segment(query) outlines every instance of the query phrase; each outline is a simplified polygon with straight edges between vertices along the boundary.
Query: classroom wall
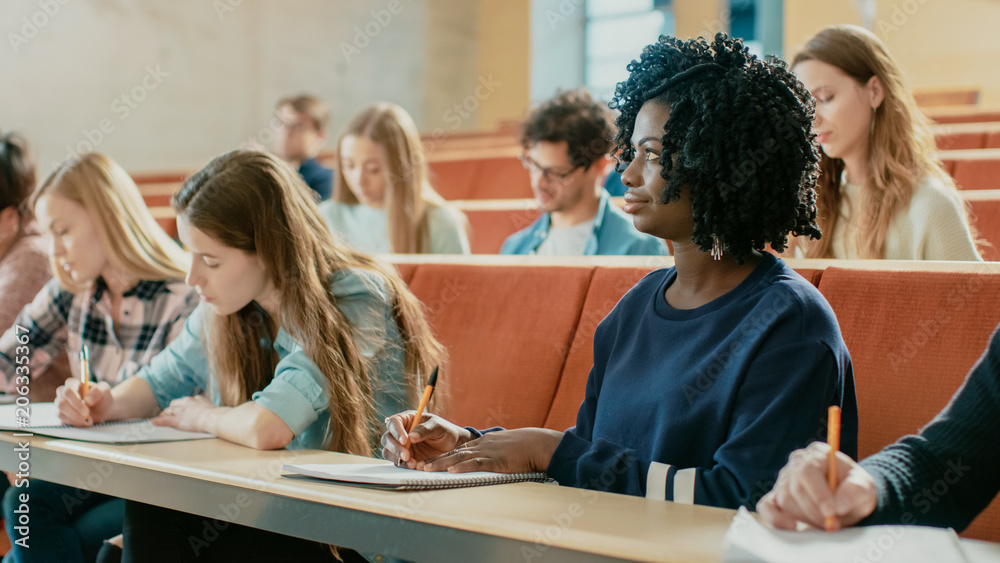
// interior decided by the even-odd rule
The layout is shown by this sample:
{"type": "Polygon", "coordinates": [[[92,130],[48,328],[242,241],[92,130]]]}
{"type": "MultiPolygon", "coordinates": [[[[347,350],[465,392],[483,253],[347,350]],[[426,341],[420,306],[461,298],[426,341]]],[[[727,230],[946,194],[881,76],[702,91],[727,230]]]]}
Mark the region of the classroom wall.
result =
{"type": "Polygon", "coordinates": [[[530,36],[531,22],[531,0],[479,0],[478,26],[479,36],[479,60],[477,81],[483,86],[476,91],[481,102],[478,115],[478,128],[485,130],[497,129],[504,121],[521,121],[530,104],[530,76],[531,54],[530,36]]]}
{"type": "Polygon", "coordinates": [[[728,32],[730,12],[728,0],[676,0],[671,3],[675,21],[676,36],[684,39],[695,38],[701,36],[710,38],[720,31],[728,32]]]}
{"type": "MultiPolygon", "coordinates": [[[[981,90],[980,104],[1000,106],[1000,41],[997,34],[997,26],[1000,21],[1000,2],[989,0],[875,0],[876,8],[871,29],[883,39],[904,70],[912,87],[922,89],[978,86],[981,90]]],[[[849,23],[861,25],[863,21],[858,7],[862,4],[853,0],[785,0],[785,55],[791,59],[809,37],[830,23],[849,23]]]]}
{"type": "Polygon", "coordinates": [[[386,99],[406,107],[423,131],[478,128],[478,109],[465,110],[458,120],[453,105],[475,95],[478,82],[478,3],[465,0],[213,0],[96,0],[90,1],[0,2],[0,26],[7,44],[0,46],[0,73],[5,83],[0,92],[0,128],[21,130],[35,143],[43,175],[70,152],[94,147],[111,155],[130,170],[198,168],[214,156],[255,138],[266,146],[272,135],[269,123],[275,101],[288,92],[310,91],[333,105],[332,131],[336,133],[352,114],[371,101],[386,99]]]}

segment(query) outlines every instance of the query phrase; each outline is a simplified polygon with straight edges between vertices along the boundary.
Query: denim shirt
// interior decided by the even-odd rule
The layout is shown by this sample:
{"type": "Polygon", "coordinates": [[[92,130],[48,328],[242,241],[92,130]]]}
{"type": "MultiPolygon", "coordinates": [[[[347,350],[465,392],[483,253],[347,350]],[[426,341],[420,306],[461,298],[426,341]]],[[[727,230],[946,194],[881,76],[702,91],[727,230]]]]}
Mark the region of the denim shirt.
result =
{"type": "MultiPolygon", "coordinates": [[[[354,339],[360,353],[368,362],[376,413],[379,420],[412,407],[408,403],[403,371],[404,365],[403,343],[397,326],[392,317],[392,303],[383,283],[376,275],[362,270],[342,270],[332,276],[330,287],[336,304],[354,328],[354,339]]],[[[330,436],[329,389],[324,376],[298,343],[280,327],[273,343],[264,338],[259,345],[274,348],[279,358],[272,381],[263,389],[254,393],[251,400],[273,412],[287,424],[295,436],[287,449],[325,448],[330,436]]],[[[165,408],[174,399],[192,395],[200,390],[207,391],[213,403],[222,404],[216,378],[210,375],[210,363],[206,354],[208,334],[203,335],[203,304],[199,306],[188,319],[180,335],[137,374],[149,384],[160,407],[165,408]]]]}
{"type": "MultiPolygon", "coordinates": [[[[583,255],[667,255],[667,248],[663,240],[636,230],[629,216],[610,201],[610,196],[603,188],[600,193],[600,202],[598,211],[593,222],[593,231],[585,246],[583,255]]],[[[531,254],[542,244],[548,235],[551,224],[550,214],[545,213],[528,227],[508,237],[501,249],[500,254],[531,254]]]]}

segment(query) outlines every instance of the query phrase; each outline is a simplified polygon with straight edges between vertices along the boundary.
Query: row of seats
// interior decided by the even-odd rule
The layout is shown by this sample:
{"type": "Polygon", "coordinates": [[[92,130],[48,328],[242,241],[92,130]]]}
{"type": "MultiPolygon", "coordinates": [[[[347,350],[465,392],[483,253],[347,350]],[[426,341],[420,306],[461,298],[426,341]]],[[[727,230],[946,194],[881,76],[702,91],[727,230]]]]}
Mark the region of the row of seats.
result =
{"type": "MultiPolygon", "coordinates": [[[[440,194],[447,200],[475,200],[531,198],[532,194],[528,173],[515,156],[495,156],[457,160],[432,161],[429,165],[432,183],[440,194]]],[[[944,166],[962,190],[1000,189],[1000,148],[944,151],[941,154],[944,166]]],[[[145,200],[150,207],[169,205],[170,196],[180,187],[184,177],[174,178],[168,175],[136,176],[145,200]]]]}
{"type": "MultiPolygon", "coordinates": [[[[405,281],[425,306],[436,335],[447,348],[451,359],[440,377],[433,411],[463,425],[516,427],[537,426],[561,430],[573,425],[592,363],[593,331],[626,291],[651,270],[671,264],[671,258],[597,258],[539,262],[531,257],[466,257],[391,256],[405,281]]],[[[789,265],[818,287],[835,311],[854,363],[861,431],[858,448],[862,457],[871,454],[904,435],[915,432],[945,406],[985,347],[992,330],[1000,321],[1000,267],[995,264],[965,264],[788,260],[789,265]]],[[[1000,542],[1000,502],[995,502],[963,535],[1000,542]]]]}
{"type": "Polygon", "coordinates": [[[1000,148],[1000,122],[996,122],[997,127],[987,130],[939,133],[935,135],[936,145],[939,150],[960,150],[994,148],[1000,148]]]}
{"type": "Polygon", "coordinates": [[[934,122],[940,124],[995,122],[1000,121],[1000,108],[994,107],[987,107],[972,105],[956,105],[952,106],[943,106],[924,108],[923,113],[934,122]]]}
{"type": "MultiPolygon", "coordinates": [[[[501,199],[497,200],[465,200],[452,203],[468,217],[470,231],[470,246],[473,254],[497,254],[507,237],[528,226],[539,217],[540,212],[532,199],[501,199]]],[[[1000,261],[1000,189],[961,192],[970,207],[972,223],[981,241],[980,252],[984,259],[990,261],[1000,261]]],[[[165,205],[151,208],[154,216],[167,233],[176,238],[176,224],[174,211],[165,205]]],[[[612,198],[613,202],[621,208],[624,204],[623,198],[612,198]]],[[[157,196],[166,199],[170,196],[157,196]]]]}

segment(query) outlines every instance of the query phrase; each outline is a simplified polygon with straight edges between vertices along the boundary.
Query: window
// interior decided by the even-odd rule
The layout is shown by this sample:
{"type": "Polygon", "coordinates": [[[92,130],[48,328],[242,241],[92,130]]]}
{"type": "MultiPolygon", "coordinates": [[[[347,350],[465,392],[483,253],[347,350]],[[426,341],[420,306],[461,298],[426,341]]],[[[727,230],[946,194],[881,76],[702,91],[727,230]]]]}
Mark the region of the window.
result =
{"type": "Polygon", "coordinates": [[[595,97],[606,100],[610,99],[617,83],[628,77],[627,64],[638,57],[643,47],[656,41],[661,34],[673,34],[675,28],[673,14],[662,0],[588,0],[586,5],[585,58],[585,82],[588,89],[595,97]]]}

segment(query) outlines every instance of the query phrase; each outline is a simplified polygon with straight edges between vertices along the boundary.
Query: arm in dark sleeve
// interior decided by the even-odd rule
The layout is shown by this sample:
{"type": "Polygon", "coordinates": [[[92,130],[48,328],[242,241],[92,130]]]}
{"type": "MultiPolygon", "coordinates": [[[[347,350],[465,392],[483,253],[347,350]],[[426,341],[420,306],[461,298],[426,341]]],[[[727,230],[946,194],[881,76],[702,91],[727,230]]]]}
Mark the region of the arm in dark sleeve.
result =
{"type": "Polygon", "coordinates": [[[987,506],[1000,490],[1000,391],[1000,329],[993,334],[989,348],[970,373],[947,407],[916,436],[907,436],[860,463],[875,479],[878,489],[878,502],[875,512],[863,521],[862,525],[899,523],[951,527],[961,531],[987,506]]]}
{"type": "MultiPolygon", "coordinates": [[[[577,427],[568,431],[556,451],[548,471],[560,484],[676,501],[725,507],[750,506],[773,486],[774,479],[792,451],[809,443],[825,428],[826,407],[841,403],[842,375],[838,360],[826,344],[819,342],[798,342],[775,347],[758,356],[749,368],[733,408],[728,439],[717,450],[711,467],[679,467],[640,457],[634,450],[591,438],[593,413],[596,407],[598,377],[593,372],[588,382],[587,396],[578,416],[577,427]]],[[[857,424],[854,395],[850,394],[843,423],[843,432],[848,451],[856,448],[857,424]]]]}

